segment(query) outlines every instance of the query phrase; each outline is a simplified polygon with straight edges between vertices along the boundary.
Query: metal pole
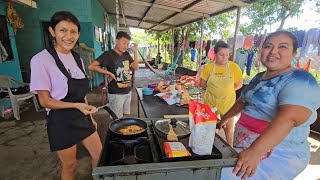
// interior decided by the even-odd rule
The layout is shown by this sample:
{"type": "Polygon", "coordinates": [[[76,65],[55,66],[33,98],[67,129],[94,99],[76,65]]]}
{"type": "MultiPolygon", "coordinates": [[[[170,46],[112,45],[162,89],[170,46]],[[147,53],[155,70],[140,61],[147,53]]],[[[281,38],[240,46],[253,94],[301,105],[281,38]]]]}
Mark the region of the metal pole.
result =
{"type": "Polygon", "coordinates": [[[171,51],[171,65],[173,62],[173,60],[174,56],[173,58],[174,54],[174,30],[172,27],[172,38],[171,51]]]}
{"type": "Polygon", "coordinates": [[[238,32],[238,28],[240,23],[240,19],[241,9],[239,6],[237,9],[237,17],[235,31],[234,35],[233,50],[232,60],[233,62],[235,61],[236,49],[237,36],[238,32]]]}
{"type": "Polygon", "coordinates": [[[118,33],[120,28],[119,25],[119,0],[116,0],[116,29],[118,33]]]}
{"type": "Polygon", "coordinates": [[[201,65],[202,56],[203,46],[203,36],[204,22],[204,17],[202,17],[201,25],[201,29],[200,42],[200,52],[198,53],[199,55],[198,62],[197,71],[200,69],[201,65]]]}
{"type": "Polygon", "coordinates": [[[156,64],[159,64],[160,58],[160,50],[159,37],[159,32],[157,32],[157,43],[158,49],[157,47],[158,50],[157,55],[156,58],[157,56],[156,60],[156,64]]]}

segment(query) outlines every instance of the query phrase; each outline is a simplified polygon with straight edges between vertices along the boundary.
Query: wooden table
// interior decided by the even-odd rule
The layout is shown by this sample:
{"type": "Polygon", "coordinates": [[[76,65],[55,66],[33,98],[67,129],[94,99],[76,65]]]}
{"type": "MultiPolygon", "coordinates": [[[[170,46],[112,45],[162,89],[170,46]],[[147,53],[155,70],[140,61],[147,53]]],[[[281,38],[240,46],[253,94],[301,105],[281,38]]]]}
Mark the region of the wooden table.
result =
{"type": "Polygon", "coordinates": [[[146,118],[163,118],[164,115],[175,115],[188,114],[188,108],[176,106],[177,105],[169,105],[163,100],[153,95],[147,96],[142,94],[142,88],[136,88],[136,92],[138,95],[138,117],[140,117],[140,109],[139,111],[140,103],[143,110],[144,114],[146,118]]]}

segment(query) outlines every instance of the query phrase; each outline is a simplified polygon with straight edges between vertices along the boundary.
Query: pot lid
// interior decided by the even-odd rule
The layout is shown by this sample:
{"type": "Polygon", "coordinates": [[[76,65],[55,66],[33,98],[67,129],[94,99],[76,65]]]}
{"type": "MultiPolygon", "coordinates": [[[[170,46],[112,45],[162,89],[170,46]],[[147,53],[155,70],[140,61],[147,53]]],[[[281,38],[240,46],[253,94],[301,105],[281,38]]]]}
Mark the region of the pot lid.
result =
{"type": "Polygon", "coordinates": [[[189,135],[191,132],[189,127],[187,123],[174,119],[164,119],[156,121],[155,126],[156,129],[165,134],[168,134],[169,130],[169,122],[172,126],[174,131],[178,137],[185,136],[189,135]]]}

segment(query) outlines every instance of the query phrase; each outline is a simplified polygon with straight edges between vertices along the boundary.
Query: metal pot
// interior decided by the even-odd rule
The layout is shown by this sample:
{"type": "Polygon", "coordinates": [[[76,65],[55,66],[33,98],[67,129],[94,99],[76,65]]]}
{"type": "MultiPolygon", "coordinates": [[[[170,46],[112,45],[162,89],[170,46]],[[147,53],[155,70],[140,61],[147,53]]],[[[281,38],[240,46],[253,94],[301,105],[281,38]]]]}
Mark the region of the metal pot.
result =
{"type": "Polygon", "coordinates": [[[155,126],[156,133],[160,136],[164,138],[168,138],[167,137],[169,130],[169,122],[172,126],[174,131],[178,138],[183,138],[189,136],[191,132],[189,127],[187,123],[180,121],[179,121],[175,119],[162,119],[164,120],[160,120],[156,121],[155,126]]]}
{"type": "Polygon", "coordinates": [[[116,115],[109,107],[105,106],[106,107],[103,107],[112,117],[114,120],[109,124],[109,128],[112,133],[113,134],[117,137],[123,139],[135,139],[141,136],[147,129],[147,123],[144,121],[140,119],[134,118],[125,118],[119,119],[116,115]],[[119,133],[119,130],[128,126],[130,126],[131,125],[136,125],[141,127],[142,129],[143,127],[143,131],[135,134],[126,135],[119,133]]]}

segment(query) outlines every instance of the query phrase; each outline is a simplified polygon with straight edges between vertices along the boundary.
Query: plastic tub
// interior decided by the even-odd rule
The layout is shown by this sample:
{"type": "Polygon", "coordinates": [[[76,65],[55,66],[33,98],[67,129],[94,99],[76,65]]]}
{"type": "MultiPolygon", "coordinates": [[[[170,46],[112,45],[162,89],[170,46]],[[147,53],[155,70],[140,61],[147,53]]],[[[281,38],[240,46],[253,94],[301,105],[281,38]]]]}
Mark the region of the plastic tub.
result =
{"type": "Polygon", "coordinates": [[[142,89],[143,94],[146,95],[152,95],[153,93],[153,89],[152,88],[148,88],[146,87],[142,89]]]}

